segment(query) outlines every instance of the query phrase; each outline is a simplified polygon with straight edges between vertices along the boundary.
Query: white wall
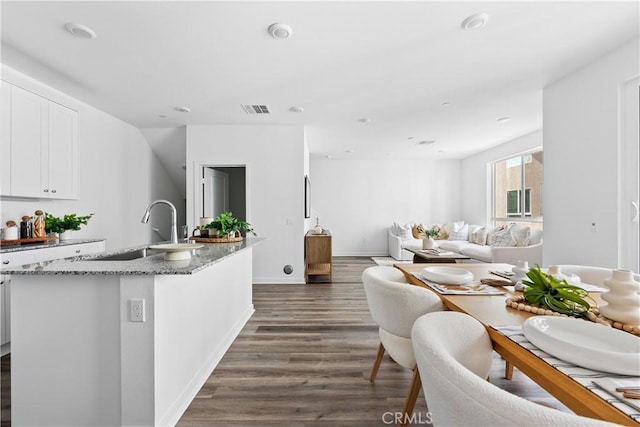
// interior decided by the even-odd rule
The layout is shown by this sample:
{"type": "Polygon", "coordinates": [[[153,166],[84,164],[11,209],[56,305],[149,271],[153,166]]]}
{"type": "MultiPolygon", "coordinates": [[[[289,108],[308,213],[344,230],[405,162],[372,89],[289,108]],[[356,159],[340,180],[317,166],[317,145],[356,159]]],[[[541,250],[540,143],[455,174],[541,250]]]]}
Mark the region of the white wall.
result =
{"type": "Polygon", "coordinates": [[[489,190],[491,183],[491,176],[488,163],[537,149],[542,148],[542,130],[538,130],[464,159],[462,163],[462,218],[472,224],[489,224],[491,217],[491,196],[489,190]]]}
{"type": "Polygon", "coordinates": [[[245,165],[247,189],[247,219],[259,236],[268,239],[255,247],[253,273],[255,283],[304,283],[303,244],[304,222],[304,130],[302,126],[219,125],[215,126],[187,126],[187,219],[191,230],[194,225],[197,214],[194,208],[195,194],[194,164],[215,165],[245,165]],[[293,265],[294,273],[288,276],[282,271],[285,265],[293,265]]]}
{"type": "Polygon", "coordinates": [[[368,256],[388,254],[387,231],[393,222],[419,222],[426,224],[447,222],[461,218],[461,198],[460,161],[442,160],[356,160],[312,159],[310,163],[312,218],[318,217],[322,226],[332,232],[333,256],[368,256]]]}
{"type": "Polygon", "coordinates": [[[640,46],[637,39],[623,46],[584,68],[545,88],[544,92],[543,111],[545,156],[545,180],[543,197],[545,221],[545,241],[544,264],[585,264],[612,268],[618,265],[618,131],[619,84],[639,74],[640,46]],[[592,223],[596,223],[596,232],[592,231],[592,223]]]}
{"type": "Polygon", "coordinates": [[[2,67],[2,78],[17,85],[75,109],[79,111],[79,200],[20,199],[3,198],[1,202],[1,224],[10,219],[18,221],[24,215],[32,215],[37,208],[61,217],[66,213],[95,214],[86,226],[73,234],[73,238],[106,238],[107,250],[143,244],[159,240],[158,236],[150,230],[157,226],[165,236],[169,237],[169,210],[163,213],[164,207],[155,207],[149,224],[142,224],[140,220],[148,203],[153,200],[161,198],[168,199],[174,203],[184,217],[184,201],[138,129],[103,112],[70,97],[7,67],[2,67]]]}

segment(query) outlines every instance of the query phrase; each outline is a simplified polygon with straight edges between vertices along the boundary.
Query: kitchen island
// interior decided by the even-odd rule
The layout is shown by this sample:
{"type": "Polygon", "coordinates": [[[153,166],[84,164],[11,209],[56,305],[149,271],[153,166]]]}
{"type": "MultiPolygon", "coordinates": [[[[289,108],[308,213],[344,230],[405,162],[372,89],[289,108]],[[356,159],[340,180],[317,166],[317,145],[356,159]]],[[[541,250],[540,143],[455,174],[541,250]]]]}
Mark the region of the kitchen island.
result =
{"type": "Polygon", "coordinates": [[[70,259],[42,262],[6,271],[13,275],[11,299],[12,351],[12,422],[16,425],[114,426],[119,425],[162,426],[175,424],[254,311],[252,301],[252,247],[263,239],[250,238],[237,243],[209,244],[194,250],[191,259],[179,261],[165,261],[162,253],[148,253],[138,259],[124,260],[101,259],[109,255],[128,254],[142,247],[70,259]]]}

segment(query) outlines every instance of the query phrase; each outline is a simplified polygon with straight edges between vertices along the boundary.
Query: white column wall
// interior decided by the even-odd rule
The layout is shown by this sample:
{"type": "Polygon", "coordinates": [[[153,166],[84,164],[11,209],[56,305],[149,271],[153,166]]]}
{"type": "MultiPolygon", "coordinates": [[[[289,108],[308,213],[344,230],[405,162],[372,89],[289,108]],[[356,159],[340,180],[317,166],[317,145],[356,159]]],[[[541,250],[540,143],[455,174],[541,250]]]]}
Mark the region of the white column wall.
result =
{"type": "Polygon", "coordinates": [[[637,39],[544,89],[543,111],[545,158],[544,208],[545,236],[544,264],[581,264],[615,268],[618,263],[618,191],[619,85],[639,74],[640,54],[640,44],[637,39]],[[591,226],[595,222],[595,232],[591,226]]]}
{"type": "Polygon", "coordinates": [[[303,237],[305,224],[304,213],[304,173],[305,155],[304,130],[303,126],[285,125],[278,126],[262,125],[218,125],[214,126],[187,126],[187,220],[191,230],[198,215],[194,210],[195,190],[194,165],[246,165],[247,205],[247,220],[260,236],[268,239],[255,248],[253,268],[254,283],[304,283],[303,237]],[[293,265],[293,273],[289,276],[282,271],[285,265],[293,265]]]}

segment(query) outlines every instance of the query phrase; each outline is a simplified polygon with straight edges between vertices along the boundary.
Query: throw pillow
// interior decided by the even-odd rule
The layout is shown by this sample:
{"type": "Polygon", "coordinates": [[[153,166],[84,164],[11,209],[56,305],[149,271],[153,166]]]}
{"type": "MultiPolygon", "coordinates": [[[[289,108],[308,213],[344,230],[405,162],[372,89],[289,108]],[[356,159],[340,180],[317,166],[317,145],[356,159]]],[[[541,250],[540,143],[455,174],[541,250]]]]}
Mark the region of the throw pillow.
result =
{"type": "Polygon", "coordinates": [[[512,235],[516,242],[516,246],[528,246],[529,244],[531,231],[529,226],[520,225],[518,224],[514,224],[509,229],[512,235]]]}
{"type": "Polygon", "coordinates": [[[425,227],[421,224],[415,224],[412,228],[412,234],[415,239],[424,239],[426,236],[425,227]]]}
{"type": "Polygon", "coordinates": [[[464,225],[456,231],[450,231],[449,234],[448,240],[468,240],[469,227],[468,225],[464,225]]]}
{"type": "Polygon", "coordinates": [[[397,229],[398,231],[397,236],[401,238],[401,240],[411,239],[412,238],[411,225],[407,224],[401,225],[403,224],[397,224],[398,228],[397,229]]]}
{"type": "Polygon", "coordinates": [[[481,245],[487,245],[487,235],[488,233],[485,226],[475,226],[469,234],[469,241],[476,244],[481,245]]]}
{"type": "Polygon", "coordinates": [[[516,242],[514,238],[511,233],[509,228],[494,232],[491,237],[490,245],[496,247],[510,247],[515,246],[516,242]]]}

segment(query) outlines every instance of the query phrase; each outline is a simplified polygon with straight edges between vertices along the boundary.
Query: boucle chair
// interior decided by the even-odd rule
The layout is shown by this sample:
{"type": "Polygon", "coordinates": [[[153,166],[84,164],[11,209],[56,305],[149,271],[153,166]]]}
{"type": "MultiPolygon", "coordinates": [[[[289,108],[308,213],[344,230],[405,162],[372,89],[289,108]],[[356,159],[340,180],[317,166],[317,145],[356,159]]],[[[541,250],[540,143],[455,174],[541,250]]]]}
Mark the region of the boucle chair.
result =
{"type": "Polygon", "coordinates": [[[412,340],[423,389],[433,424],[437,426],[578,426],[614,425],[597,420],[563,412],[536,404],[505,391],[485,380],[489,372],[492,361],[492,348],[489,336],[484,326],[474,318],[462,313],[450,311],[426,314],[415,322],[412,332],[412,340]]]}
{"type": "Polygon", "coordinates": [[[439,297],[434,293],[426,289],[407,283],[403,273],[394,267],[382,266],[368,267],[363,273],[362,279],[371,316],[379,326],[380,343],[376,359],[370,377],[370,382],[374,381],[386,350],[391,358],[401,366],[414,370],[413,381],[405,404],[404,413],[411,415],[421,387],[420,382],[420,376],[416,368],[416,362],[411,341],[411,329],[415,320],[426,313],[445,309],[439,297]]]}

